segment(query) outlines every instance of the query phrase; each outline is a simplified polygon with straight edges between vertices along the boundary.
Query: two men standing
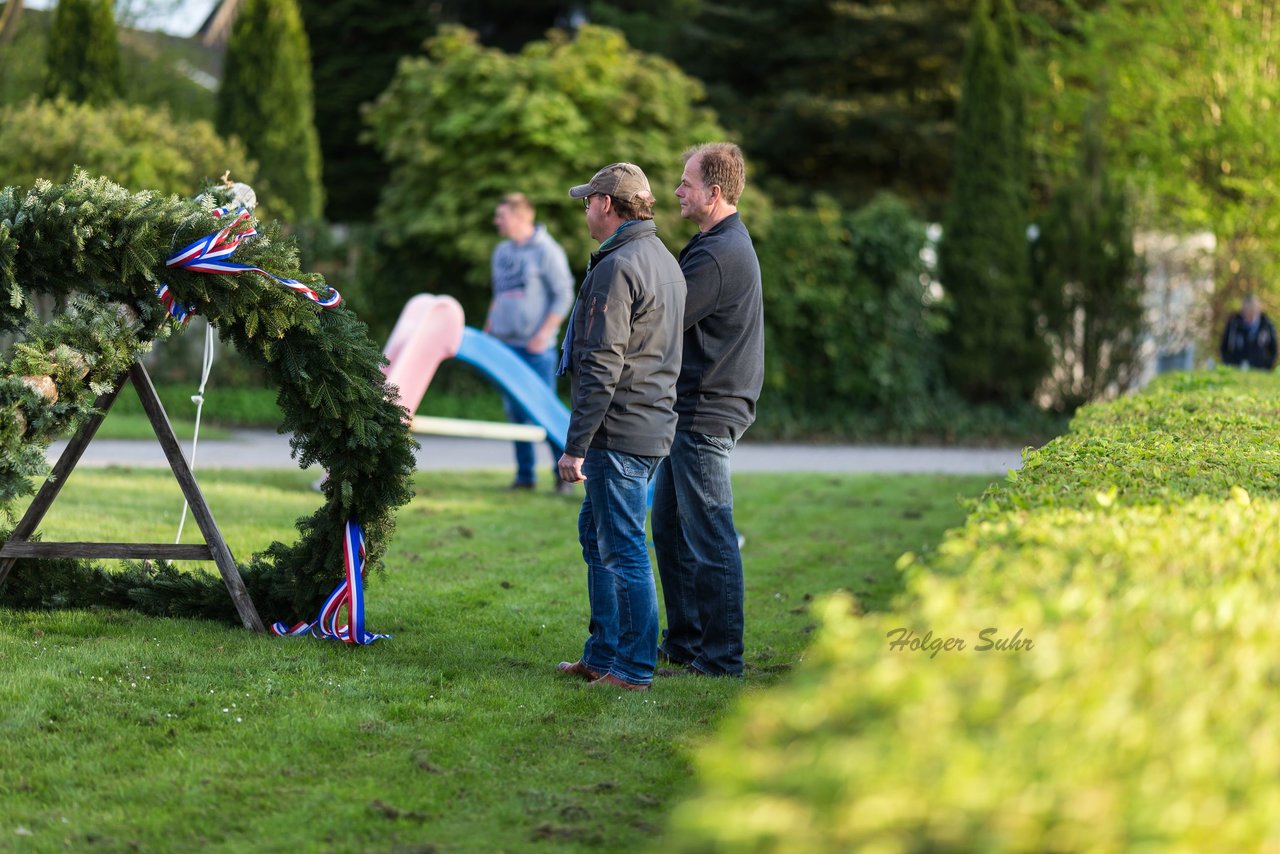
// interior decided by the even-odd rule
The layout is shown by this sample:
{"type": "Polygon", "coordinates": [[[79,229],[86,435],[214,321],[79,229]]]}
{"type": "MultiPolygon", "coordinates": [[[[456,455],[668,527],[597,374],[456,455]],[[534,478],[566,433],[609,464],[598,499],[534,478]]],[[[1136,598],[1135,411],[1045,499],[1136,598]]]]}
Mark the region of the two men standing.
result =
{"type": "Polygon", "coordinates": [[[656,590],[645,544],[645,513],[649,480],[657,473],[652,523],[669,624],[661,654],[669,661],[705,675],[742,675],[743,591],[742,567],[732,513],[729,455],[752,421],[763,378],[763,315],[760,270],[750,238],[735,209],[746,180],[741,151],[729,143],[701,145],[686,154],[684,175],[676,192],[683,216],[700,228],[676,261],[659,241],[652,220],[653,197],[643,171],[631,164],[611,164],[569,194],[584,201],[589,233],[602,244],[593,255],[566,334],[561,370],[573,375],[573,413],[559,474],[567,483],[586,481],[586,495],[579,519],[579,534],[587,567],[591,620],[582,658],[558,665],[560,671],[602,684],[634,690],[647,690],[656,669],[658,625],[656,590]]]}

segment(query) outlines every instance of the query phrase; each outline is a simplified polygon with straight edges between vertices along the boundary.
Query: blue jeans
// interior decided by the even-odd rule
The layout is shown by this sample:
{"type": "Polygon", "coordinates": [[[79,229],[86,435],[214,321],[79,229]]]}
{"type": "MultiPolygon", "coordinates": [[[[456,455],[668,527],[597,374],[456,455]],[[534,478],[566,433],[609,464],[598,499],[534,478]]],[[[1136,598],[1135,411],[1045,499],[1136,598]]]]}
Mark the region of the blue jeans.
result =
{"type": "Polygon", "coordinates": [[[733,517],[730,458],[734,439],[677,430],[669,458],[662,461],[656,476],[652,513],[653,536],[668,625],[663,634],[662,653],[673,662],[687,664],[706,674],[741,676],[743,671],[744,591],[743,569],[733,517]]]}
{"type": "Polygon", "coordinates": [[[589,448],[583,464],[586,493],[579,516],[579,537],[586,563],[590,609],[589,635],[581,659],[588,668],[602,674],[607,673],[632,684],[651,684],[656,663],[659,621],[656,589],[645,537],[648,486],[661,458],[641,456],[589,448]]]}
{"type": "MultiPolygon", "coordinates": [[[[532,353],[521,347],[509,344],[510,349],[526,363],[553,392],[556,387],[555,374],[559,353],[555,347],[539,353],[532,353]]],[[[514,442],[517,468],[515,482],[523,484],[533,484],[535,480],[535,470],[536,460],[534,444],[529,442],[514,442]]],[[[513,399],[504,393],[503,400],[506,417],[511,424],[529,424],[533,423],[513,399]]],[[[551,467],[553,482],[558,479],[557,461],[558,457],[555,446],[548,442],[551,452],[551,467]]]]}

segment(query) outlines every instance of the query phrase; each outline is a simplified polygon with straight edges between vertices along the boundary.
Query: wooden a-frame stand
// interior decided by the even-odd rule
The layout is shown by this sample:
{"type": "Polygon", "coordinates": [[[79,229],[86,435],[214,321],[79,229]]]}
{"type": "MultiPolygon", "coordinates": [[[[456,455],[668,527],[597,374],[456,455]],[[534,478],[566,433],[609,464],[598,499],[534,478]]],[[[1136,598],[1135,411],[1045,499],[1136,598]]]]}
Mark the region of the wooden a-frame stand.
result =
{"type": "Polygon", "coordinates": [[[217,566],[244,626],[252,631],[263,632],[265,628],[239,573],[237,566],[189,467],[147,372],[140,362],[119,376],[113,390],[100,396],[95,403],[96,414],[89,418],[69,443],[8,540],[0,548],[0,586],[4,583],[15,561],[24,558],[54,557],[116,559],[213,560],[217,566]],[[125,383],[131,380],[168,461],[205,539],[205,545],[83,542],[54,542],[30,541],[32,536],[80,459],[125,383]]]}

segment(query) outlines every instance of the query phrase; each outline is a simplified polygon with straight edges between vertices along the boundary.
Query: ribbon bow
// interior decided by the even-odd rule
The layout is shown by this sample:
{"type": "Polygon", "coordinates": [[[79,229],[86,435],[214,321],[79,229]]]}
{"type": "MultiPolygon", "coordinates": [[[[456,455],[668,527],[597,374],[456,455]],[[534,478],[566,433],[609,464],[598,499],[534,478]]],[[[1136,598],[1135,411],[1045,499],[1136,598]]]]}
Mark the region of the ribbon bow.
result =
{"type": "MultiPolygon", "coordinates": [[[[236,231],[238,226],[250,219],[252,213],[242,208],[234,215],[226,226],[217,232],[198,239],[167,259],[166,266],[171,268],[176,267],[193,272],[217,274],[237,274],[248,271],[258,273],[306,297],[326,309],[338,305],[341,300],[340,293],[331,287],[329,296],[322,299],[313,289],[296,280],[280,278],[259,267],[235,263],[227,260],[243,241],[257,233],[253,227],[236,231]]],[[[232,213],[228,208],[220,208],[212,213],[219,219],[232,213]]]]}

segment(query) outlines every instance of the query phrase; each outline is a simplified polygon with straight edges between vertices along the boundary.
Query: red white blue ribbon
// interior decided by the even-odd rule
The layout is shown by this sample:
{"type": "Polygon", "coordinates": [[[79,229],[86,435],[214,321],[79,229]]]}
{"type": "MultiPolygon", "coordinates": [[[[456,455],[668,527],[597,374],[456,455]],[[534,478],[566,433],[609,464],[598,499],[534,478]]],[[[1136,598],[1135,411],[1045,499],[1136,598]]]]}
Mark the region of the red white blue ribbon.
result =
{"type": "Polygon", "coordinates": [[[310,634],[316,637],[340,640],[349,644],[365,645],[382,638],[391,638],[390,634],[375,634],[364,629],[364,596],[363,581],[365,557],[365,544],[362,530],[357,520],[351,518],[345,525],[343,547],[346,577],[331,593],[322,606],[318,619],[311,623],[301,622],[291,627],[279,622],[272,625],[271,632],[280,637],[294,637],[310,634]],[[340,624],[340,612],[345,605],[348,623],[340,624]]]}
{"type": "Polygon", "coordinates": [[[176,296],[167,285],[161,284],[156,289],[157,296],[165,306],[168,313],[185,326],[195,314],[195,305],[184,305],[178,302],[176,296]]]}
{"type": "Polygon", "coordinates": [[[196,240],[166,260],[166,267],[176,267],[193,272],[234,275],[244,272],[256,272],[304,296],[324,308],[329,308],[338,305],[341,300],[340,293],[331,287],[328,297],[321,298],[312,288],[296,280],[280,278],[258,267],[235,263],[228,260],[242,242],[257,233],[253,226],[237,231],[237,227],[251,218],[251,213],[243,208],[232,217],[228,208],[220,208],[214,212],[215,219],[231,216],[231,221],[219,231],[196,240]]]}

